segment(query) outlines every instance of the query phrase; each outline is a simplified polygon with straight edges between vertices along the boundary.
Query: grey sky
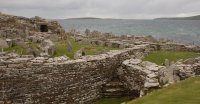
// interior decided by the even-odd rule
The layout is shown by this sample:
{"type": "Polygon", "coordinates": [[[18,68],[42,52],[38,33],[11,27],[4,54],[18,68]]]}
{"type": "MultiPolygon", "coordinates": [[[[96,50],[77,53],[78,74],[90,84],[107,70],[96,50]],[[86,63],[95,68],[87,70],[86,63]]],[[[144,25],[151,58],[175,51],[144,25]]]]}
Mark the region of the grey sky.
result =
{"type": "Polygon", "coordinates": [[[39,16],[46,18],[64,18],[85,17],[90,17],[111,18],[120,18],[139,19],[143,19],[160,17],[187,16],[195,15],[200,14],[200,0],[0,0],[0,10],[2,13],[6,13],[16,15],[24,16],[28,17],[39,16]]]}

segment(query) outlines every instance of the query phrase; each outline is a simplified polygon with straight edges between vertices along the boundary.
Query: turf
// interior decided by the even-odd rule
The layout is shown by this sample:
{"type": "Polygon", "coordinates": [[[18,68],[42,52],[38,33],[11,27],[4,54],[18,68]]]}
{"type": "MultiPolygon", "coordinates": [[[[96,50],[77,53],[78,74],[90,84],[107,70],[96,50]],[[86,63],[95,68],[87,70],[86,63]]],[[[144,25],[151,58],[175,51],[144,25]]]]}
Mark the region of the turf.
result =
{"type": "Polygon", "coordinates": [[[138,99],[128,102],[128,104],[200,104],[200,77],[193,77],[176,84],[168,86],[167,88],[164,88],[153,92],[148,95],[138,99]]]}
{"type": "Polygon", "coordinates": [[[77,42],[75,42],[75,40],[71,38],[68,40],[64,40],[57,43],[56,44],[56,52],[54,56],[60,56],[65,55],[72,59],[73,59],[74,55],[79,49],[84,48],[86,53],[86,55],[93,55],[98,54],[104,52],[106,52],[110,50],[114,50],[118,48],[104,47],[106,46],[99,46],[88,44],[81,44],[77,42]],[[70,41],[72,49],[69,53],[67,50],[67,41],[70,41]]]}
{"type": "Polygon", "coordinates": [[[9,52],[15,52],[20,55],[23,55],[27,53],[26,51],[27,50],[22,47],[18,46],[13,46],[15,47],[5,48],[4,51],[9,52]]]}
{"type": "Polygon", "coordinates": [[[147,61],[153,62],[160,65],[163,63],[164,63],[165,59],[167,59],[171,61],[175,61],[175,62],[181,59],[195,58],[196,57],[200,56],[200,55],[199,53],[189,52],[185,52],[169,51],[155,51],[151,53],[142,60],[147,61]]]}
{"type": "MultiPolygon", "coordinates": [[[[110,50],[115,50],[119,48],[106,47],[104,46],[99,46],[88,44],[81,44],[77,42],[75,42],[75,40],[71,38],[68,40],[63,40],[56,43],[55,42],[56,46],[56,51],[54,55],[54,57],[61,56],[65,55],[72,59],[73,59],[75,53],[82,48],[84,48],[86,53],[86,55],[93,55],[98,54],[109,51],[110,50]],[[69,53],[67,50],[67,41],[70,41],[72,49],[69,53]]],[[[23,55],[27,54],[27,53],[26,49],[20,46],[14,46],[12,47],[3,49],[5,50],[3,51],[10,52],[15,52],[21,55],[23,55]]],[[[28,45],[33,48],[38,48],[39,44],[34,43],[30,42],[29,41],[28,45]]]]}

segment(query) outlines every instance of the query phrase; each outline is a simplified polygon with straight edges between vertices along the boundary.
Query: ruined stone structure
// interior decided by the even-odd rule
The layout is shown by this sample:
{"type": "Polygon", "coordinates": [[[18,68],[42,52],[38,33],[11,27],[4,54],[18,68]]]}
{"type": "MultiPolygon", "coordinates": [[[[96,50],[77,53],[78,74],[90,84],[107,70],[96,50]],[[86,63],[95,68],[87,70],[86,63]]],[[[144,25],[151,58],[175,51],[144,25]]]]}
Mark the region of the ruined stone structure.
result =
{"type": "MultiPolygon", "coordinates": [[[[19,103],[20,104],[89,104],[98,99],[104,97],[113,97],[130,96],[133,98],[144,95],[152,89],[168,84],[168,82],[174,82],[193,76],[200,74],[200,59],[188,60],[183,62],[179,62],[172,65],[163,66],[159,66],[153,63],[147,62],[143,62],[141,58],[154,50],[163,50],[186,51],[200,52],[200,48],[197,46],[189,46],[175,43],[149,42],[151,41],[146,42],[147,38],[128,37],[124,37],[123,40],[116,39],[104,40],[81,38],[76,38],[77,42],[81,42],[96,45],[107,46],[117,48],[121,48],[124,50],[114,50],[104,54],[89,56],[82,56],[82,55],[75,60],[71,60],[66,56],[52,58],[40,57],[34,57],[31,55],[24,55],[20,56],[13,53],[9,53],[0,52],[0,103],[11,104],[19,103]]],[[[48,35],[55,34],[61,35],[63,32],[57,22],[48,22],[38,17],[30,19],[19,17],[4,15],[1,14],[0,19],[4,21],[1,25],[8,23],[9,25],[14,22],[15,24],[9,26],[5,29],[0,29],[3,37],[13,37],[8,35],[10,33],[22,37],[18,35],[20,30],[23,34],[22,27],[27,27],[25,34],[37,34],[29,37],[30,41],[41,41],[37,36],[43,36],[47,33],[48,35]]],[[[44,50],[53,54],[54,50],[54,45],[46,46],[52,41],[47,41],[44,45],[44,47],[50,47],[51,50],[44,50]]]]}
{"type": "Polygon", "coordinates": [[[116,70],[121,64],[124,60],[129,59],[130,55],[134,55],[135,52],[143,52],[147,49],[148,45],[142,45],[136,47],[124,50],[108,52],[107,54],[103,54],[95,56],[86,56],[81,58],[83,59],[65,61],[61,62],[52,62],[48,59],[42,58],[12,58],[4,54],[1,54],[0,71],[0,86],[1,84],[0,91],[2,96],[0,96],[0,101],[8,103],[41,103],[39,104],[46,103],[50,103],[54,104],[56,103],[79,104],[88,104],[96,99],[101,98],[102,85],[107,83],[107,82],[111,81],[113,74],[115,74],[116,70]]]}
{"type": "Polygon", "coordinates": [[[1,24],[0,31],[0,37],[9,38],[23,37],[27,35],[28,36],[35,34],[33,33],[42,32],[48,32],[48,33],[61,35],[65,34],[65,32],[63,28],[57,23],[59,22],[53,21],[48,21],[37,16],[33,18],[28,18],[16,16],[8,15],[4,14],[0,14],[0,26],[1,24]]]}
{"type": "MultiPolygon", "coordinates": [[[[0,96],[0,101],[3,103],[18,103],[41,104],[53,104],[57,103],[78,104],[86,104],[91,103],[97,99],[102,98],[100,97],[124,96],[128,95],[133,97],[138,97],[144,94],[153,88],[159,88],[160,86],[159,80],[165,79],[169,79],[169,77],[163,76],[159,77],[161,72],[165,73],[160,69],[164,67],[148,62],[143,62],[139,59],[129,59],[140,53],[145,55],[152,50],[157,48],[152,48],[151,44],[146,44],[142,45],[136,45],[132,48],[128,48],[123,50],[117,50],[109,52],[108,53],[94,56],[84,56],[79,59],[75,60],[69,60],[65,57],[55,58],[50,58],[26,56],[20,56],[12,54],[0,53],[0,92],[2,96],[0,96]],[[117,80],[115,79],[117,76],[117,80]]],[[[197,75],[200,71],[198,69],[200,66],[197,59],[192,63],[196,62],[197,63],[191,68],[197,75]]],[[[180,72],[176,75],[183,75],[184,70],[177,70],[180,72]]],[[[192,61],[187,61],[188,63],[192,61]]]]}

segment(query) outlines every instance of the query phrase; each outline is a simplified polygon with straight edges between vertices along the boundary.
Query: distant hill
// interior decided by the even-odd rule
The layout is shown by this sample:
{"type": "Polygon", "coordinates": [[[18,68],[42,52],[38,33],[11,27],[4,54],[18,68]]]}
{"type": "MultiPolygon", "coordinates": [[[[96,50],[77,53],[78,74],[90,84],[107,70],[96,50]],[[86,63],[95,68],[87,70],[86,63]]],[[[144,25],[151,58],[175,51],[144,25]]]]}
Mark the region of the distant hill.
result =
{"type": "Polygon", "coordinates": [[[198,16],[185,17],[178,17],[164,18],[155,18],[157,19],[161,19],[174,20],[200,20],[200,15],[196,15],[198,16]]]}
{"type": "Polygon", "coordinates": [[[90,17],[82,17],[78,18],[67,18],[70,19],[100,19],[102,18],[90,17]]]}

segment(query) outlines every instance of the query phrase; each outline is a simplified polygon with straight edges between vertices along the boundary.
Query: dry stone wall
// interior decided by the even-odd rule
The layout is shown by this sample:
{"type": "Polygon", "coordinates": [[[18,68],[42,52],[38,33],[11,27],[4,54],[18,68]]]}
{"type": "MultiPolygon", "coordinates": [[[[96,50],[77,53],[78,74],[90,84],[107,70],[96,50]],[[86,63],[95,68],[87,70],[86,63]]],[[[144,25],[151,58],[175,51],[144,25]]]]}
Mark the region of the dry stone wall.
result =
{"type": "Polygon", "coordinates": [[[39,58],[25,57],[13,58],[6,56],[2,54],[0,64],[0,99],[1,103],[11,103],[42,104],[56,104],[60,103],[69,104],[87,104],[96,99],[101,97],[100,92],[102,85],[106,83],[111,80],[112,76],[116,69],[120,66],[123,61],[127,59],[136,52],[140,51],[142,53],[147,49],[148,45],[141,45],[129,49],[117,51],[112,51],[105,54],[94,56],[86,56],[81,59],[64,61],[60,62],[53,62],[48,59],[37,57],[39,58]]]}

